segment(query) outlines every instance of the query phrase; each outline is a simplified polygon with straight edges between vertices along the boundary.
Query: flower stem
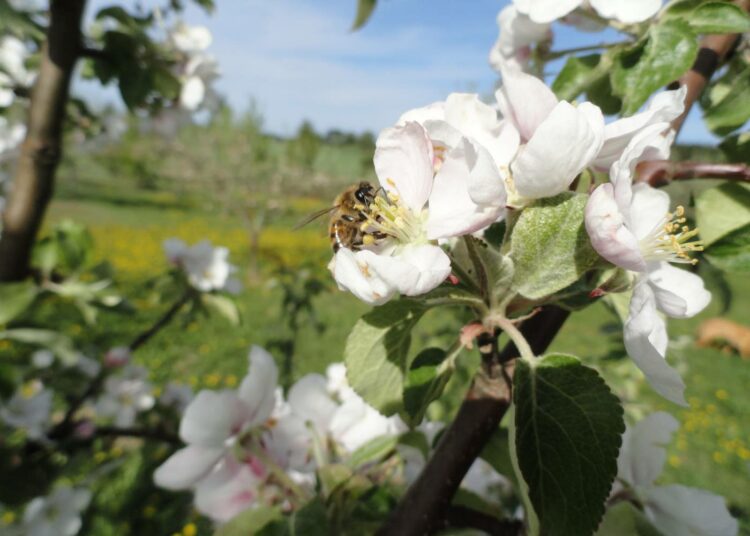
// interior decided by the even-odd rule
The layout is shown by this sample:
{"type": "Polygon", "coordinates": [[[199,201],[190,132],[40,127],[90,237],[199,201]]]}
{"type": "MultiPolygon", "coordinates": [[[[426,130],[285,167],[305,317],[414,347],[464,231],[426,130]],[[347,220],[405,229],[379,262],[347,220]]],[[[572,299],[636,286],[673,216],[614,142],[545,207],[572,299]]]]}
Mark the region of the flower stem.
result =
{"type": "Polygon", "coordinates": [[[630,44],[632,41],[618,41],[620,42],[606,43],[602,43],[566,49],[549,51],[545,56],[544,59],[548,61],[560,58],[566,55],[603,49],[613,48],[622,45],[630,44]]]}
{"type": "Polygon", "coordinates": [[[275,478],[279,483],[294,495],[297,506],[307,500],[307,494],[298,484],[294,482],[280,466],[272,459],[255,438],[252,438],[244,447],[254,456],[260,460],[263,465],[275,478]]]}
{"type": "Polygon", "coordinates": [[[535,355],[526,339],[518,328],[511,321],[503,315],[497,314],[495,315],[491,315],[487,320],[489,324],[500,328],[507,334],[518,350],[522,358],[530,363],[534,362],[535,355]]]}

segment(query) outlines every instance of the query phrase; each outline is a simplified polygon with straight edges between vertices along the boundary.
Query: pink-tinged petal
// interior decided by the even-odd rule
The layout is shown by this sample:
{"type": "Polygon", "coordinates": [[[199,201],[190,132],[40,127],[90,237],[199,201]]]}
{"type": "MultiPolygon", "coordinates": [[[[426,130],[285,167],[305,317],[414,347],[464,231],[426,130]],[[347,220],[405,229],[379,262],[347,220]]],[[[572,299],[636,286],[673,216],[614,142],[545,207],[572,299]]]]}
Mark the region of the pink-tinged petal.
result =
{"type": "Polygon", "coordinates": [[[587,166],[598,151],[601,144],[603,125],[603,118],[598,108],[584,103],[577,108],[562,100],[538,127],[533,136],[525,146],[521,148],[511,166],[515,188],[520,195],[527,198],[540,198],[553,196],[567,190],[577,175],[587,166]]]}
{"type": "Polygon", "coordinates": [[[657,264],[655,269],[649,270],[648,279],[655,296],[657,308],[669,316],[675,318],[689,318],[699,313],[710,303],[711,293],[706,290],[702,279],[697,275],[663,262],[657,264]]]}
{"type": "Polygon", "coordinates": [[[551,39],[550,24],[539,24],[533,21],[526,15],[519,13],[515,6],[509,4],[498,13],[497,22],[499,29],[498,39],[490,52],[489,63],[499,74],[509,62],[525,63],[530,51],[530,46],[538,42],[551,39]]]}
{"type": "Polygon", "coordinates": [[[622,445],[618,459],[618,477],[633,486],[650,486],[662,472],[667,456],[666,447],[671,441],[672,436],[679,428],[679,423],[674,417],[665,412],[656,412],[640,420],[635,426],[627,428],[622,440],[622,445]]]}
{"type": "Polygon", "coordinates": [[[502,72],[502,87],[495,93],[500,110],[504,118],[512,122],[520,134],[522,141],[528,141],[542,123],[552,112],[558,101],[551,89],[545,85],[543,81],[535,77],[513,69],[507,69],[502,72]]]}
{"type": "Polygon", "coordinates": [[[584,223],[593,247],[603,258],[616,265],[632,271],[643,272],[646,268],[646,263],[641,253],[638,240],[627,227],[623,216],[615,200],[613,186],[608,183],[599,186],[592,192],[585,209],[584,223]]]}
{"type": "MultiPolygon", "coordinates": [[[[268,454],[279,466],[286,470],[290,469],[302,471],[314,470],[311,453],[312,443],[312,436],[305,422],[297,415],[291,414],[280,419],[270,427],[268,431],[263,437],[263,443],[268,454]]],[[[320,435],[321,440],[325,437],[320,435]]],[[[320,431],[324,433],[325,429],[320,431]]]]}
{"type": "Polygon", "coordinates": [[[582,0],[514,0],[514,4],[519,12],[526,14],[535,22],[540,23],[549,23],[566,15],[581,5],[582,0]]]}
{"type": "Polygon", "coordinates": [[[398,290],[400,294],[408,296],[416,296],[426,293],[440,285],[451,274],[450,260],[446,253],[438,246],[426,244],[417,246],[407,246],[395,256],[373,255],[368,258],[369,269],[379,277],[398,290]]]}
{"type": "Polygon", "coordinates": [[[331,418],[338,405],[332,399],[328,391],[328,383],[326,378],[319,374],[308,374],[296,382],[289,391],[288,400],[294,414],[299,417],[305,422],[312,422],[319,433],[323,435],[328,427],[331,418]]]}
{"type": "Polygon", "coordinates": [[[424,128],[417,122],[409,122],[403,125],[383,130],[377,140],[374,158],[374,166],[380,183],[385,189],[398,195],[402,203],[416,213],[420,212],[427,201],[432,187],[433,171],[433,156],[432,143],[424,128]]]}
{"type": "Polygon", "coordinates": [[[630,24],[642,22],[654,16],[661,8],[662,0],[590,0],[590,4],[598,13],[601,16],[608,19],[614,19],[625,24],[630,24]]]}
{"type": "Polygon", "coordinates": [[[680,89],[661,92],[655,96],[645,110],[632,116],[619,119],[606,125],[604,131],[604,142],[594,162],[596,168],[603,171],[609,170],[611,166],[621,155],[632,138],[643,129],[654,124],[660,124],[664,126],[663,132],[669,128],[668,123],[680,115],[684,108],[684,101],[686,93],[686,86],[682,86],[680,89]]]}
{"type": "Polygon", "coordinates": [[[180,424],[180,436],[186,443],[209,448],[222,447],[225,441],[240,430],[250,414],[234,391],[213,391],[203,390],[188,404],[180,424]]]}
{"type": "Polygon", "coordinates": [[[446,100],[445,113],[445,120],[457,129],[465,136],[485,147],[488,151],[492,152],[498,143],[498,135],[500,131],[501,122],[496,109],[480,100],[478,94],[468,93],[451,93],[446,100]]]}
{"type": "Polygon", "coordinates": [[[180,490],[190,488],[210,472],[223,456],[225,451],[224,447],[210,448],[195,446],[189,446],[177,451],[154,471],[154,481],[156,485],[169,490],[180,490]]]}
{"type": "Polygon", "coordinates": [[[255,426],[263,423],[270,417],[275,405],[275,394],[278,378],[278,370],[273,356],[261,347],[253,345],[249,354],[249,360],[250,364],[248,373],[241,383],[238,392],[240,398],[251,412],[251,416],[246,426],[255,426]]]}
{"type": "Polygon", "coordinates": [[[663,536],[736,536],[739,530],[738,521],[734,519],[728,509],[724,498],[705,490],[678,485],[652,487],[641,491],[645,503],[644,508],[646,516],[663,536]]]}
{"type": "Polygon", "coordinates": [[[665,358],[668,341],[665,322],[657,313],[654,295],[649,285],[642,280],[636,283],[631,300],[629,316],[624,327],[624,340],[626,349],[629,355],[644,374],[649,383],[660,395],[677,404],[687,407],[684,395],[685,385],[677,371],[668,365],[665,358]]]}
{"type": "Polygon", "coordinates": [[[226,522],[244,510],[258,503],[259,487],[261,482],[246,464],[241,464],[227,456],[220,463],[214,471],[197,485],[195,492],[195,505],[198,511],[218,522],[226,522]]]}
{"type": "Polygon", "coordinates": [[[341,248],[336,254],[329,265],[331,271],[338,286],[342,290],[347,290],[363,301],[372,305],[379,305],[385,303],[397,293],[397,288],[385,280],[377,273],[369,268],[369,261],[377,257],[376,253],[366,250],[354,252],[346,248],[341,248]]]}
{"type": "MultiPolygon", "coordinates": [[[[629,225],[634,235],[640,240],[654,232],[661,231],[667,222],[666,218],[671,202],[669,196],[665,191],[654,188],[645,183],[640,183],[632,186],[632,196],[630,206],[629,225]]],[[[621,184],[615,186],[616,195],[621,184]]]]}

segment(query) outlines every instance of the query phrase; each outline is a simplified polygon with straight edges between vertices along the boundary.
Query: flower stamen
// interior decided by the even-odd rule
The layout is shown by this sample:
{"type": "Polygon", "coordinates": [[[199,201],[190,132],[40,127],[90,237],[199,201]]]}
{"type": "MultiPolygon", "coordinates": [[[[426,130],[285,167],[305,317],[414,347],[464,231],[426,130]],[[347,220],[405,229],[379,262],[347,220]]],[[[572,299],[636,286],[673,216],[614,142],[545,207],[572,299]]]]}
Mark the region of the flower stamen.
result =
{"type": "Polygon", "coordinates": [[[663,219],[641,241],[641,249],[644,254],[644,258],[649,261],[665,261],[677,263],[697,264],[698,260],[690,257],[691,253],[703,251],[702,240],[691,240],[700,233],[698,228],[691,229],[686,225],[685,210],[683,206],[678,206],[674,213],[667,213],[663,219]]]}

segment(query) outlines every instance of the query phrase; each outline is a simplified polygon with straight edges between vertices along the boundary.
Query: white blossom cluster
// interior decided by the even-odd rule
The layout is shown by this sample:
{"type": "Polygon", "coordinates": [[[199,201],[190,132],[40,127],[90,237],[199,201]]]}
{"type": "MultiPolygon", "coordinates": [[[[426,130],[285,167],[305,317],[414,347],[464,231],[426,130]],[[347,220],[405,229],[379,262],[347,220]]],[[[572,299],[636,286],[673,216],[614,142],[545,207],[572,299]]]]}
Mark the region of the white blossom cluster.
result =
{"type": "Polygon", "coordinates": [[[338,286],[370,304],[381,304],[398,295],[419,296],[441,285],[452,272],[451,261],[442,244],[449,238],[475,233],[504,217],[506,209],[520,209],[537,199],[553,196],[565,191],[583,170],[609,171],[610,182],[597,187],[588,201],[585,224],[594,249],[605,259],[631,273],[634,280],[633,296],[624,332],[627,350],[656,391],[676,403],[684,404],[684,383],[665,359],[667,336],[665,324],[659,313],[678,318],[691,317],[705,308],[711,297],[698,276],[669,264],[694,262],[688,254],[698,248],[692,240],[697,232],[686,229],[680,207],[671,213],[669,194],[644,184],[634,184],[635,165],[643,160],[668,158],[674,135],[669,123],[683,112],[686,89],[682,88],[657,94],[641,113],[605,124],[601,109],[589,102],[573,104],[559,100],[541,80],[513,68],[504,68],[502,86],[495,95],[501,115],[473,94],[451,94],[446,100],[405,113],[396,126],[383,131],[377,139],[374,163],[380,186],[387,193],[370,204],[368,226],[386,237],[358,250],[342,247],[329,265],[338,286]]]}
{"type": "Polygon", "coordinates": [[[239,280],[231,275],[236,272],[237,268],[228,262],[229,251],[226,247],[218,246],[214,247],[207,239],[190,246],[180,239],[172,238],[164,241],[163,246],[166,255],[169,262],[183,270],[190,284],[196,289],[202,292],[221,291],[237,294],[241,289],[241,284],[239,280]]]}
{"type": "MultiPolygon", "coordinates": [[[[288,507],[292,498],[290,488],[298,488],[312,494],[316,471],[322,463],[344,460],[361,446],[378,437],[399,435],[409,429],[398,416],[385,417],[370,406],[348,386],[344,364],[331,364],[326,375],[310,374],[297,381],[284,396],[277,384],[278,370],[271,355],[257,345],[249,352],[249,372],[236,390],[200,391],[186,408],[180,426],[180,436],[187,446],[172,455],[153,475],[158,486],[173,490],[193,490],[196,509],[218,522],[226,522],[245,509],[260,505],[278,505],[288,507]]],[[[469,483],[480,491],[491,488],[499,475],[480,465],[469,483]]],[[[406,461],[405,474],[408,480],[420,462],[411,452],[411,457],[406,461]]],[[[437,425],[425,424],[420,428],[437,431],[437,425]]]]}

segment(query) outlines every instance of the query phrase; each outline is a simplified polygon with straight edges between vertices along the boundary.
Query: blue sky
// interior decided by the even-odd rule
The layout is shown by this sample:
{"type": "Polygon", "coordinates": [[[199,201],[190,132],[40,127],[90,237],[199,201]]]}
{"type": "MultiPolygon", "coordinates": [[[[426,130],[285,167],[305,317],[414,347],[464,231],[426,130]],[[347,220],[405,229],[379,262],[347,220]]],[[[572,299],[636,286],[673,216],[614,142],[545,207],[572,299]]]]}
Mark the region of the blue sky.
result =
{"type": "MultiPolygon", "coordinates": [[[[487,95],[491,94],[497,79],[487,62],[488,52],[497,37],[496,14],[508,1],[487,0],[381,0],[369,23],[358,32],[349,32],[357,0],[217,0],[217,8],[211,17],[193,6],[184,15],[188,23],[206,25],[213,32],[214,40],[210,50],[218,59],[223,73],[216,86],[235,109],[244,109],[253,98],[264,117],[266,130],[283,135],[293,133],[303,119],[309,119],[320,132],[335,128],[356,131],[371,130],[375,132],[391,124],[406,110],[445,98],[451,91],[472,91],[487,95]]],[[[555,49],[622,39],[616,33],[584,34],[558,24],[555,28],[555,49]]],[[[681,142],[712,143],[714,139],[706,130],[696,109],[681,132],[681,142]]],[[[94,0],[92,11],[106,2],[94,0]]],[[[561,67],[552,65],[549,72],[554,72],[561,67]]]]}

